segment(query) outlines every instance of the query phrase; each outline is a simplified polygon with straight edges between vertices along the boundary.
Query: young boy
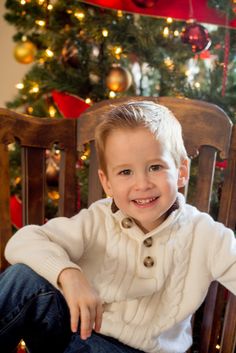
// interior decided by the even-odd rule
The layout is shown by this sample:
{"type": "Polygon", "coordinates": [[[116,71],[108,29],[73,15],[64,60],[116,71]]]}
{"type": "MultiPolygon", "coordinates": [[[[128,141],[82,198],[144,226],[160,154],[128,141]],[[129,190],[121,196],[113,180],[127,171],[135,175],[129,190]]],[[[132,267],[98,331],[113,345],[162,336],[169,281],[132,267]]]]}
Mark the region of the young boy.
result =
{"type": "Polygon", "coordinates": [[[42,226],[29,225],[18,231],[8,243],[5,254],[8,261],[13,264],[0,277],[0,346],[4,353],[10,353],[20,338],[24,339],[31,353],[44,352],[56,353],[101,352],[107,353],[116,352],[184,353],[192,345],[190,318],[203,301],[211,282],[216,279],[236,295],[236,242],[233,232],[214,220],[208,215],[185,203],[184,197],[178,192],[178,188],[183,187],[188,179],[188,160],[182,138],[180,124],[166,107],[150,102],[131,102],[108,111],[96,132],[96,144],[100,168],[98,172],[103,187],[109,198],[96,202],[70,219],[62,217],[52,219],[42,226]]]}

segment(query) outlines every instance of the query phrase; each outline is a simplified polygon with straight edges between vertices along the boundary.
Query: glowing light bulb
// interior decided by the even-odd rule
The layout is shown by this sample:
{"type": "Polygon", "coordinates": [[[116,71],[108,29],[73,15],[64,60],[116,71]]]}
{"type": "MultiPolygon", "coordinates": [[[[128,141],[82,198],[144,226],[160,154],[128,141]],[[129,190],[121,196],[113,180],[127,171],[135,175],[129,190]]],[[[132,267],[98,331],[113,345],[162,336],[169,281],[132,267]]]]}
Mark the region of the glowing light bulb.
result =
{"type": "Polygon", "coordinates": [[[116,97],[116,93],[114,91],[110,91],[109,94],[109,98],[115,98],[116,97]]]}
{"type": "Polygon", "coordinates": [[[82,21],[84,19],[85,15],[83,12],[75,12],[74,15],[78,20],[82,21]]]}
{"type": "Polygon", "coordinates": [[[22,90],[24,88],[24,84],[22,83],[17,83],[15,87],[20,90],[22,90]]]}
{"type": "Polygon", "coordinates": [[[109,32],[108,31],[107,29],[103,29],[102,32],[103,37],[108,37],[109,32]]]}
{"type": "Polygon", "coordinates": [[[54,56],[54,54],[52,50],[48,48],[44,51],[46,52],[46,56],[50,58],[54,56]]]}
{"type": "Polygon", "coordinates": [[[117,17],[121,18],[122,16],[123,18],[123,12],[120,10],[118,10],[117,13],[117,17]]]}
{"type": "Polygon", "coordinates": [[[50,117],[53,118],[54,118],[56,114],[56,110],[54,106],[52,105],[50,105],[48,110],[49,114],[50,117]]]}
{"type": "Polygon", "coordinates": [[[43,20],[36,20],[35,23],[41,27],[44,27],[46,24],[47,23],[43,20]]]}
{"type": "Polygon", "coordinates": [[[89,104],[93,103],[92,102],[90,98],[86,98],[85,101],[85,103],[89,104]]]}
{"type": "Polygon", "coordinates": [[[163,31],[163,37],[168,37],[169,35],[169,28],[167,27],[165,27],[163,31]]]}
{"type": "Polygon", "coordinates": [[[29,92],[32,93],[38,93],[39,91],[39,86],[36,84],[34,84],[30,90],[29,92]]]}

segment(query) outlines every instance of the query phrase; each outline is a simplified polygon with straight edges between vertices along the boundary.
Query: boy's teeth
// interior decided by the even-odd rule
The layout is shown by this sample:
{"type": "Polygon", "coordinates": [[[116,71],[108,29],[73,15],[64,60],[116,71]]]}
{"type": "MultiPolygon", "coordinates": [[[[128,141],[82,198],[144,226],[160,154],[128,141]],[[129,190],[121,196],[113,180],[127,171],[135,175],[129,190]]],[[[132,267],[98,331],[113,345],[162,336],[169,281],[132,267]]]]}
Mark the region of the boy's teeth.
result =
{"type": "Polygon", "coordinates": [[[150,198],[150,199],[136,200],[135,201],[136,203],[141,204],[146,204],[151,202],[156,198],[150,198]]]}

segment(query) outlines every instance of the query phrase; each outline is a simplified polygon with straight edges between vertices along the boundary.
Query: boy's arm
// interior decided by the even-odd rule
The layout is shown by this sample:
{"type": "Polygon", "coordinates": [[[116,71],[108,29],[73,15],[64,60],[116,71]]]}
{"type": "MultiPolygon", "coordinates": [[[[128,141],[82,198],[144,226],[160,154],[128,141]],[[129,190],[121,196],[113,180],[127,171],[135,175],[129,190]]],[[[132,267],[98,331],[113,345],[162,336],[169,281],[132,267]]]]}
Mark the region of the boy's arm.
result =
{"type": "Polygon", "coordinates": [[[83,273],[79,270],[72,268],[67,268],[62,271],[59,276],[58,281],[59,287],[61,287],[64,296],[68,305],[70,311],[71,323],[71,328],[72,332],[76,332],[78,328],[78,323],[80,319],[80,335],[82,339],[87,339],[91,334],[93,327],[97,333],[99,332],[101,326],[103,309],[102,308],[102,303],[99,297],[94,288],[92,288],[83,273]]]}
{"type": "Polygon", "coordinates": [[[80,269],[79,265],[79,261],[88,243],[93,241],[94,234],[97,230],[98,222],[95,222],[93,215],[87,210],[83,210],[77,215],[69,219],[64,217],[60,217],[52,219],[42,226],[30,225],[24,227],[17,231],[7,244],[5,251],[5,256],[9,263],[13,264],[18,263],[23,263],[27,265],[50,282],[56,287],[58,287],[58,277],[64,268],[73,268],[80,269]]]}
{"type": "Polygon", "coordinates": [[[221,223],[217,223],[216,227],[216,231],[217,235],[214,242],[211,245],[211,266],[212,272],[214,279],[218,281],[230,291],[236,295],[236,239],[234,234],[232,230],[224,227],[221,223]]]}

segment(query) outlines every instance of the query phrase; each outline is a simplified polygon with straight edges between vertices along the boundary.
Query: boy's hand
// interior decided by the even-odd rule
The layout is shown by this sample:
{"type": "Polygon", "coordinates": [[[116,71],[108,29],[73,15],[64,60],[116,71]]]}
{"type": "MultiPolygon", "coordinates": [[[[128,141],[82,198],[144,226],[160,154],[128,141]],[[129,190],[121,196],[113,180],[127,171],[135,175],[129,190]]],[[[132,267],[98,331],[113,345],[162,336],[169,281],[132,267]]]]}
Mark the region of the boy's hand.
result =
{"type": "Polygon", "coordinates": [[[101,326],[103,309],[101,301],[97,293],[90,285],[86,278],[82,272],[76,269],[71,268],[67,268],[60,273],[58,280],[59,285],[61,286],[62,290],[70,311],[71,321],[71,328],[72,332],[76,332],[78,328],[78,323],[80,319],[80,335],[82,339],[87,339],[91,334],[93,327],[97,333],[99,331],[101,326]]]}

